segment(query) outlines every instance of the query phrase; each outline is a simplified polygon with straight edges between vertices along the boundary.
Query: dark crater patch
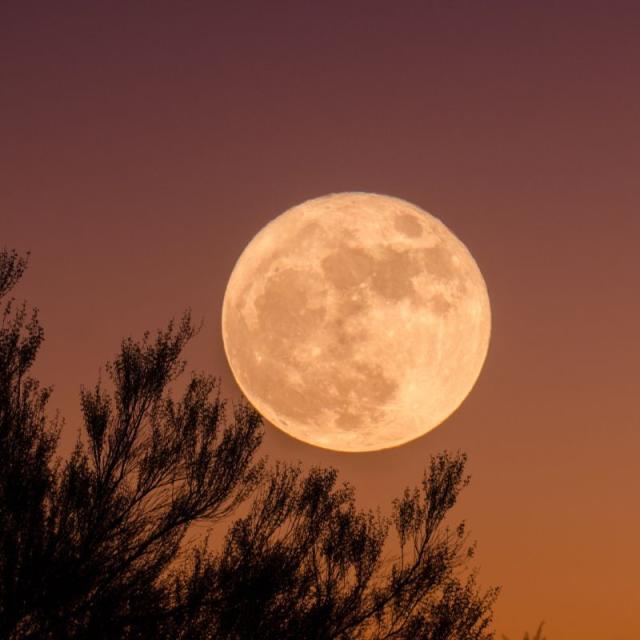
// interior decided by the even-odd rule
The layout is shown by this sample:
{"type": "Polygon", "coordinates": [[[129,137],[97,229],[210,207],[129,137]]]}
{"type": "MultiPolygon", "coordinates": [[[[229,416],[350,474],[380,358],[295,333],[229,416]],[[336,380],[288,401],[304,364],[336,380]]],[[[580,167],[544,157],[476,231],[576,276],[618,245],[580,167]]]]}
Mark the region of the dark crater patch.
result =
{"type": "Polygon", "coordinates": [[[438,293],[434,295],[429,299],[427,303],[429,308],[437,315],[446,315],[450,311],[453,306],[443,295],[438,293]]]}
{"type": "Polygon", "coordinates": [[[455,266],[452,261],[450,252],[440,245],[437,245],[433,247],[423,248],[415,250],[413,254],[422,266],[429,274],[434,276],[439,279],[446,280],[456,279],[458,275],[455,266]]]}
{"type": "Polygon", "coordinates": [[[397,393],[398,383],[384,374],[384,370],[381,366],[364,363],[355,363],[354,365],[338,373],[333,381],[337,391],[336,406],[332,408],[337,412],[336,425],[346,431],[356,429],[367,423],[373,418],[379,415],[380,411],[379,407],[383,405],[397,393]],[[351,399],[355,400],[358,408],[354,410],[351,399]]]}
{"type": "Polygon", "coordinates": [[[326,278],[338,289],[342,290],[357,286],[366,280],[369,276],[373,269],[374,263],[374,258],[361,249],[354,247],[344,247],[328,255],[323,259],[321,265],[326,278]]]}
{"type": "Polygon", "coordinates": [[[344,247],[339,250],[331,253],[322,260],[322,265],[323,272],[327,279],[340,291],[356,290],[360,285],[369,285],[375,293],[388,300],[398,301],[406,297],[412,297],[415,292],[410,278],[421,270],[421,264],[415,260],[411,251],[401,251],[387,247],[378,248],[375,256],[357,247],[344,247]]]}
{"type": "Polygon", "coordinates": [[[408,237],[415,238],[421,236],[423,232],[421,224],[417,221],[415,217],[408,214],[400,214],[395,218],[394,225],[395,229],[408,237]]]}
{"type": "Polygon", "coordinates": [[[381,258],[375,261],[371,282],[373,290],[384,298],[394,301],[398,301],[406,297],[413,297],[415,290],[411,280],[412,276],[418,273],[418,268],[409,251],[399,251],[386,248],[381,258]]]}

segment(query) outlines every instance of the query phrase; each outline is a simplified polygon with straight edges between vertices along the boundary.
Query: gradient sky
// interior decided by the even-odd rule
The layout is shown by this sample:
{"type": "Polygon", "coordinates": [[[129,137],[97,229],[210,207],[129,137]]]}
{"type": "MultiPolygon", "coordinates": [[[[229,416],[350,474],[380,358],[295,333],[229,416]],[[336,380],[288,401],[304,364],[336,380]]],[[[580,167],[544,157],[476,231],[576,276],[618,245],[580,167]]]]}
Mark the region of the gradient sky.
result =
{"type": "Polygon", "coordinates": [[[189,306],[205,326],[188,351],[190,366],[221,375],[226,395],[238,397],[220,339],[220,310],[226,281],[243,247],[265,223],[294,204],[325,193],[352,190],[384,193],[404,198],[440,217],[469,247],[484,275],[492,302],[493,330],[489,356],[477,385],[457,413],[432,433],[401,448],[369,454],[341,454],[313,448],[268,427],[263,452],[275,458],[336,466],[357,489],[361,506],[383,505],[419,479],[429,455],[445,448],[466,450],[473,479],[454,515],[467,518],[478,548],[480,582],[503,585],[496,609],[496,629],[517,639],[544,618],[550,640],[637,640],[640,636],[638,464],[640,385],[640,179],[640,5],[635,2],[395,2],[186,2],[182,3],[6,2],[0,10],[0,246],[32,251],[30,268],[16,294],[39,307],[47,338],[36,370],[42,381],[56,386],[52,403],[67,419],[61,447],[68,452],[79,429],[79,385],[93,383],[123,336],[157,328],[189,306]]]}

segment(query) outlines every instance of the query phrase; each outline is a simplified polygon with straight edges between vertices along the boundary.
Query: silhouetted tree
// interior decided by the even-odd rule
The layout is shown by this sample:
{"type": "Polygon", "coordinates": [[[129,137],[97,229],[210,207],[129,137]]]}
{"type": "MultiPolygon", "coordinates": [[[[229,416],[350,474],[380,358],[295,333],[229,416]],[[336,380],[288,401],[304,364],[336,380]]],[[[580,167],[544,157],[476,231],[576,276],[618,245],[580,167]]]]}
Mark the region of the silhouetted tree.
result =
{"type": "MultiPolygon", "coordinates": [[[[110,384],[81,390],[84,435],[67,461],[54,459],[60,425],[44,415],[49,392],[27,375],[44,337],[36,315],[10,301],[5,303],[0,339],[0,638],[293,638],[409,638],[437,640],[482,640],[492,637],[489,626],[495,589],[482,594],[463,566],[473,550],[467,543],[463,524],[450,531],[443,522],[465,484],[465,456],[444,454],[434,457],[420,487],[394,502],[392,519],[357,510],[352,487],[338,484],[335,469],[315,469],[304,475],[299,467],[277,464],[267,471],[263,461],[254,459],[262,436],[260,416],[245,402],[234,407],[230,422],[215,379],[192,374],[179,401],[172,399],[167,388],[183,372],[182,351],[195,332],[188,315],[152,338],[147,333],[141,341],[124,340],[116,358],[107,368],[110,384]],[[211,526],[232,513],[252,494],[249,512],[232,523],[224,537],[208,548],[206,540],[193,550],[185,542],[190,526],[199,521],[211,526]],[[385,561],[383,551],[390,527],[396,531],[401,551],[397,559],[385,561]]],[[[0,252],[0,297],[4,298],[23,273],[26,261],[13,252],[0,252]]]]}
{"type": "MultiPolygon", "coordinates": [[[[43,556],[46,544],[47,503],[55,475],[51,464],[57,440],[57,426],[48,422],[44,410],[51,389],[40,388],[36,380],[28,375],[43,339],[43,333],[35,311],[29,315],[24,304],[17,307],[12,299],[4,302],[0,332],[0,637],[6,638],[18,628],[25,615],[32,610],[35,601],[39,598],[44,578],[41,572],[43,556]]],[[[4,300],[24,272],[26,261],[15,252],[0,251],[0,300],[4,300]]]]}
{"type": "MultiPolygon", "coordinates": [[[[225,409],[213,378],[194,375],[178,403],[166,394],[167,387],[182,371],[180,352],[194,332],[188,316],[150,341],[148,334],[140,343],[125,339],[116,360],[107,368],[115,390],[111,398],[99,384],[92,390],[82,389],[81,400],[87,444],[79,442],[71,458],[63,464],[51,464],[58,430],[47,424],[44,409],[50,390],[42,390],[27,374],[44,336],[35,313],[28,320],[24,305],[13,314],[11,301],[5,306],[0,339],[0,529],[1,543],[0,630],[4,637],[133,637],[156,629],[170,605],[163,574],[175,558],[189,525],[202,518],[212,522],[229,514],[251,492],[260,477],[261,465],[250,465],[261,438],[260,419],[245,403],[236,407],[233,422],[224,427],[225,409]]],[[[7,251],[0,253],[0,292],[4,296],[23,273],[26,261],[7,251]]]]}
{"type": "MultiPolygon", "coordinates": [[[[452,531],[440,526],[466,481],[463,475],[465,457],[443,454],[433,458],[420,490],[408,491],[393,506],[393,525],[400,540],[401,556],[395,563],[384,565],[382,551],[390,523],[382,517],[356,510],[353,491],[348,485],[336,486],[336,472],[331,469],[314,469],[304,478],[296,467],[277,466],[261,486],[250,513],[230,527],[223,549],[216,555],[197,554],[193,566],[178,583],[178,602],[183,603],[189,625],[186,637],[209,638],[341,638],[474,639],[489,638],[490,609],[495,591],[479,596],[472,575],[464,582],[456,571],[473,549],[465,545],[464,525],[452,531]]],[[[182,619],[177,628],[185,628],[182,619]]]]}

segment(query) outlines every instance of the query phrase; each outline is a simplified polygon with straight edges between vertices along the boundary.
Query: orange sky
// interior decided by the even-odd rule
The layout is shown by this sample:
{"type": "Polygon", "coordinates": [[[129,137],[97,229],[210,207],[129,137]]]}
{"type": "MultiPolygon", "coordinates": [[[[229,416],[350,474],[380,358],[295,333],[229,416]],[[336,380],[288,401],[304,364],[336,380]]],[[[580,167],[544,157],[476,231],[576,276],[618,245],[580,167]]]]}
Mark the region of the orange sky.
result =
{"type": "Polygon", "coordinates": [[[311,448],[269,427],[263,449],[270,457],[336,466],[356,487],[362,506],[385,505],[418,477],[430,454],[445,448],[466,450],[473,478],[456,514],[466,517],[479,546],[480,581],[504,587],[496,609],[496,629],[516,638],[545,618],[549,640],[637,640],[640,636],[637,541],[640,537],[638,499],[640,316],[640,180],[640,62],[637,45],[640,10],[635,2],[368,2],[255,2],[139,3],[116,10],[106,3],[5,3],[0,11],[0,245],[33,252],[29,271],[17,293],[39,307],[48,336],[37,368],[42,381],[55,384],[53,403],[68,418],[62,441],[68,451],[78,431],[78,386],[92,383],[122,337],[158,327],[190,305],[205,327],[189,350],[190,366],[220,374],[229,397],[238,394],[223,356],[219,317],[225,283],[242,248],[265,223],[295,203],[333,191],[369,190],[402,197],[439,216],[468,245],[484,275],[492,302],[493,331],[489,357],[475,389],[457,413],[434,432],[404,447],[370,454],[342,454],[311,448]]]}

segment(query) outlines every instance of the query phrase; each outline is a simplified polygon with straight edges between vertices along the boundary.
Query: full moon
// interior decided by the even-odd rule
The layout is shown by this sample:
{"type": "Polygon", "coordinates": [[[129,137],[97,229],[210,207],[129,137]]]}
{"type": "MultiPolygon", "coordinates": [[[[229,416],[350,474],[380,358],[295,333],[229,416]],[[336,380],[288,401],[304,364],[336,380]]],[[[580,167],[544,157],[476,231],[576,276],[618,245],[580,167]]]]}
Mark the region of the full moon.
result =
{"type": "Polygon", "coordinates": [[[293,437],[319,447],[349,452],[378,450],[401,445],[428,432],[449,417],[466,398],[479,376],[490,343],[491,315],[487,289],[478,266],[464,244],[437,218],[402,199],[369,193],[338,193],[306,201],[275,218],[252,239],[237,261],[226,288],[222,312],[222,332],[225,351],[235,379],[249,401],[270,422],[293,437]]]}

